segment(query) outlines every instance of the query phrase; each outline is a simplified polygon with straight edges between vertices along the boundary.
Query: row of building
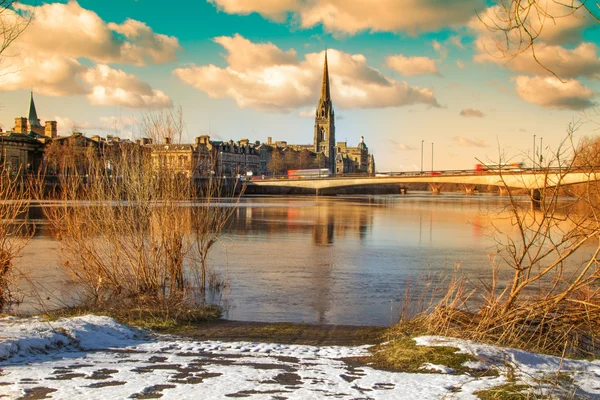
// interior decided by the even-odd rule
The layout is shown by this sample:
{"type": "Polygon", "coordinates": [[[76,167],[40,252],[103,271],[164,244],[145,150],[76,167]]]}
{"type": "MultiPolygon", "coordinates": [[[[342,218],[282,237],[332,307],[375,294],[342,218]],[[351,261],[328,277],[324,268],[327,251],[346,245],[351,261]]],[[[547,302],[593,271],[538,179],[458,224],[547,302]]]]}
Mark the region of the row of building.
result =
{"type": "MultiPolygon", "coordinates": [[[[101,154],[120,146],[139,146],[150,153],[155,167],[175,171],[191,177],[197,177],[215,174],[230,176],[239,175],[281,175],[292,169],[328,169],[331,175],[354,174],[374,174],[375,162],[362,136],[358,147],[349,147],[346,142],[335,142],[335,117],[330,92],[327,54],[325,57],[321,94],[316,110],[314,130],[314,140],[312,144],[289,144],[284,141],[273,141],[269,137],[266,143],[244,139],[237,141],[214,141],[207,135],[202,135],[189,144],[175,143],[171,137],[155,138],[145,138],[133,141],[112,136],[104,138],[97,136],[88,137],[76,131],[70,136],[58,137],[57,121],[46,121],[43,126],[38,118],[32,92],[30,101],[29,118],[20,117],[15,119],[15,124],[12,130],[4,132],[0,129],[0,155],[2,163],[16,173],[35,172],[46,167],[49,173],[58,174],[63,173],[65,153],[59,150],[70,146],[80,152],[91,151],[101,154]]],[[[81,160],[79,167],[84,174],[86,157],[81,153],[79,158],[71,155],[71,159],[81,160]]]]}

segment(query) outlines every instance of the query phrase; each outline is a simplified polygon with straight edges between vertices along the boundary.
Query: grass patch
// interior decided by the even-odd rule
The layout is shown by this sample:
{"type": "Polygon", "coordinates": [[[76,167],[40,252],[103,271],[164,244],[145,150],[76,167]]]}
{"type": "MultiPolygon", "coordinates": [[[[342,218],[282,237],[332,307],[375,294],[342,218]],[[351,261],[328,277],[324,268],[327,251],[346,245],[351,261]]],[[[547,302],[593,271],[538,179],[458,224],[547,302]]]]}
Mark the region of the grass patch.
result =
{"type": "Polygon", "coordinates": [[[427,363],[438,365],[442,365],[453,369],[455,374],[460,374],[467,373],[480,376],[497,376],[498,372],[494,369],[490,369],[481,371],[472,369],[462,365],[469,361],[478,361],[474,356],[467,354],[459,353],[457,348],[446,346],[425,346],[417,345],[412,338],[407,336],[403,337],[396,337],[389,342],[384,344],[378,345],[372,348],[373,354],[360,360],[378,368],[389,370],[416,373],[440,373],[437,371],[433,371],[421,368],[427,363]]]}
{"type": "Polygon", "coordinates": [[[211,305],[192,307],[187,307],[179,305],[145,304],[132,306],[124,305],[118,305],[99,307],[83,306],[63,309],[46,313],[41,316],[49,320],[54,320],[65,317],[72,317],[92,314],[112,317],[119,323],[144,329],[151,330],[162,333],[177,333],[187,329],[201,322],[214,321],[220,319],[221,315],[221,307],[211,305]]]}
{"type": "Polygon", "coordinates": [[[502,385],[496,386],[489,389],[474,392],[474,395],[478,396],[482,400],[524,400],[532,398],[532,394],[528,392],[530,386],[522,384],[511,383],[507,383],[502,385]]]}

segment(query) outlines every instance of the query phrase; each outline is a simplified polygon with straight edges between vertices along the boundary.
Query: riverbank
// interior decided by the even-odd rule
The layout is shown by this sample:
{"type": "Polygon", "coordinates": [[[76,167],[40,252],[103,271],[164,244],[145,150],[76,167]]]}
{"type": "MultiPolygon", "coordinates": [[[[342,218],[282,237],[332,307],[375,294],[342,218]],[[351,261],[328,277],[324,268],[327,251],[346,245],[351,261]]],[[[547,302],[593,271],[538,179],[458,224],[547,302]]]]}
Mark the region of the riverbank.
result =
{"type": "Polygon", "coordinates": [[[177,334],[195,340],[238,341],[244,341],[287,344],[294,344],[318,346],[346,346],[373,345],[383,342],[388,328],[344,325],[318,324],[269,323],[223,320],[218,320],[198,324],[194,326],[187,326],[182,329],[177,330],[177,334]]]}
{"type": "MultiPolygon", "coordinates": [[[[234,341],[200,340],[180,335],[160,335],[119,324],[111,318],[92,315],[50,321],[37,318],[0,318],[0,393],[10,399],[60,399],[153,398],[174,399],[211,398],[294,399],[317,398],[427,399],[526,398],[528,394],[576,398],[598,398],[600,394],[600,361],[574,361],[455,339],[432,336],[412,338],[407,347],[427,357],[417,360],[418,368],[401,371],[378,367],[368,363],[386,344],[374,347],[368,345],[350,346],[287,344],[250,341],[234,341]],[[460,362],[461,370],[452,365],[436,362],[436,354],[460,362]],[[496,397],[508,393],[514,397],[496,397]]],[[[239,332],[270,331],[274,324],[241,323],[237,328],[239,332]]],[[[355,336],[356,330],[329,327],[321,332],[336,333],[336,337],[355,336]]],[[[235,322],[207,329],[213,337],[218,337],[230,327],[235,331],[235,322]]],[[[275,331],[290,331],[292,326],[279,325],[275,331]]],[[[305,326],[305,332],[314,331],[312,326],[305,326]]]]}

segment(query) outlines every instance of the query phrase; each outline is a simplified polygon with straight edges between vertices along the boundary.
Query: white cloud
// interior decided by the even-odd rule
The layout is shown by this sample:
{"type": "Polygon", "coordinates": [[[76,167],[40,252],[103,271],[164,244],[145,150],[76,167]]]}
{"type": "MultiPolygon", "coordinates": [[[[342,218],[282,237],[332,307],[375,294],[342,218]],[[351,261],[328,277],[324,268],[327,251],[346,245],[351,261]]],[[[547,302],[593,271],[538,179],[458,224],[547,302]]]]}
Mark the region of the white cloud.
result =
{"type": "Polygon", "coordinates": [[[255,68],[290,65],[298,65],[298,60],[295,50],[292,49],[285,52],[272,43],[254,43],[238,34],[231,37],[224,36],[215,38],[214,41],[224,47],[228,52],[225,58],[228,63],[229,67],[237,71],[244,71],[250,68],[255,68]]]}
{"type": "Polygon", "coordinates": [[[260,14],[267,18],[280,22],[286,19],[288,12],[296,12],[300,10],[302,5],[301,0],[216,0],[207,0],[211,3],[216,5],[222,10],[230,14],[240,14],[245,15],[255,12],[260,14]]]}
{"type": "Polygon", "coordinates": [[[95,129],[96,127],[91,123],[87,121],[76,121],[68,117],[56,116],[52,118],[57,122],[58,133],[62,136],[71,134],[74,131],[79,131],[87,129],[95,129]]]}
{"type": "Polygon", "coordinates": [[[21,11],[32,13],[34,17],[27,28],[14,44],[25,49],[30,53],[59,54],[66,57],[78,58],[83,57],[97,62],[110,63],[114,62],[139,65],[170,62],[176,59],[176,52],[181,49],[177,38],[154,33],[151,28],[141,22],[129,19],[122,24],[106,23],[95,12],[82,8],[77,1],[71,0],[67,4],[55,3],[46,4],[39,6],[30,6],[18,3],[15,7],[21,11]]]}
{"type": "Polygon", "coordinates": [[[459,67],[457,68],[464,69],[465,67],[464,63],[459,60],[458,61],[457,59],[456,64],[459,67]]]}
{"type": "Polygon", "coordinates": [[[498,64],[516,72],[535,75],[544,75],[551,76],[552,72],[563,78],[587,77],[593,79],[600,79],[600,60],[598,57],[598,47],[592,43],[582,43],[572,49],[567,49],[561,46],[553,45],[548,45],[541,42],[536,45],[535,49],[537,61],[532,57],[531,52],[523,52],[509,59],[496,57],[489,53],[482,51],[473,58],[477,62],[488,62],[498,64]]]}
{"type": "MultiPolygon", "coordinates": [[[[580,43],[574,48],[566,48],[562,45],[579,42],[584,29],[594,23],[593,19],[584,8],[573,10],[570,2],[564,3],[553,0],[538,0],[528,9],[522,11],[521,18],[526,18],[523,22],[526,28],[535,38],[535,45],[531,48],[529,34],[514,21],[514,13],[508,13],[499,5],[492,6],[480,15],[481,19],[473,18],[468,25],[476,35],[475,46],[477,51],[473,61],[493,63],[520,73],[551,76],[553,72],[562,78],[572,78],[583,76],[600,79],[600,61],[597,54],[597,46],[592,43],[580,43]]],[[[582,3],[576,1],[572,5],[576,7],[582,3]]]]}
{"type": "Polygon", "coordinates": [[[485,0],[460,0],[450,1],[428,0],[315,0],[308,1],[302,0],[208,0],[220,9],[231,14],[248,14],[254,12],[258,13],[267,18],[280,22],[285,21],[288,15],[292,14],[292,21],[298,23],[301,28],[310,28],[320,24],[326,31],[349,34],[355,34],[364,30],[372,31],[407,32],[411,34],[416,34],[420,32],[435,31],[447,26],[466,23],[478,10],[482,10],[485,4],[485,0]]]}
{"type": "Polygon", "coordinates": [[[448,38],[448,42],[461,49],[465,49],[464,45],[462,44],[462,40],[461,36],[455,35],[448,38]]]}
{"type": "Polygon", "coordinates": [[[55,96],[77,95],[86,93],[87,89],[80,76],[88,69],[74,58],[64,57],[57,54],[47,55],[41,59],[34,53],[24,52],[19,57],[11,58],[10,63],[5,69],[0,77],[0,91],[11,91],[19,89],[32,89],[41,94],[55,96]]]}
{"type": "Polygon", "coordinates": [[[452,138],[460,147],[477,147],[482,148],[489,147],[489,145],[487,141],[480,139],[474,139],[461,136],[456,136],[452,138]]]}
{"type": "Polygon", "coordinates": [[[99,64],[90,68],[85,67],[75,59],[58,55],[49,56],[41,59],[24,55],[15,59],[13,63],[0,78],[0,91],[10,91],[20,89],[32,89],[37,93],[50,96],[86,95],[90,103],[96,105],[113,105],[134,108],[146,108],[153,109],[171,106],[171,99],[163,92],[153,88],[148,84],[141,81],[136,77],[121,70],[114,69],[104,64],[99,64]]]}
{"type": "Polygon", "coordinates": [[[535,77],[519,76],[515,78],[517,94],[525,101],[536,104],[545,108],[564,109],[579,110],[596,105],[593,100],[594,94],[592,90],[586,87],[576,80],[570,80],[563,82],[554,77],[535,77]]]}
{"type": "Polygon", "coordinates": [[[484,113],[482,111],[475,109],[468,108],[466,109],[461,110],[460,115],[460,116],[467,117],[480,117],[478,118],[484,117],[484,113]]]}
{"type": "Polygon", "coordinates": [[[99,129],[105,130],[109,134],[111,134],[121,138],[135,139],[135,131],[139,124],[139,119],[134,116],[103,116],[99,118],[100,124],[99,129]]]}
{"type": "MultiPolygon", "coordinates": [[[[176,69],[173,73],[182,81],[206,93],[213,98],[231,98],[242,108],[248,107],[257,109],[285,112],[299,107],[314,106],[319,96],[322,75],[324,52],[307,54],[303,60],[299,60],[293,50],[284,52],[272,44],[257,44],[238,35],[228,38],[219,37],[214,40],[227,50],[226,59],[230,62],[227,67],[221,68],[214,65],[194,66],[176,69]]],[[[380,108],[419,103],[439,107],[432,90],[409,86],[406,82],[396,81],[385,76],[379,71],[369,66],[365,57],[360,54],[351,54],[329,49],[328,57],[332,96],[335,106],[343,108],[380,108]]]]}
{"type": "Polygon", "coordinates": [[[389,140],[392,145],[393,149],[400,151],[409,151],[416,150],[416,147],[402,143],[399,142],[393,139],[389,139],[389,140]]]}
{"type": "Polygon", "coordinates": [[[494,5],[470,20],[469,26],[478,33],[479,39],[485,41],[487,51],[494,53],[498,50],[507,50],[510,55],[516,55],[521,48],[529,43],[529,34],[533,35],[537,42],[543,42],[549,44],[559,44],[574,43],[581,39],[582,30],[594,24],[594,20],[585,9],[581,8],[575,10],[571,5],[576,7],[582,3],[575,1],[562,2],[554,0],[539,0],[531,3],[531,7],[523,6],[519,15],[520,24],[516,24],[514,8],[509,12],[500,5],[494,5]]]}
{"type": "Polygon", "coordinates": [[[578,1],[564,3],[552,0],[539,0],[521,10],[522,25],[515,23],[515,12],[508,12],[497,5],[489,8],[480,15],[483,22],[474,17],[469,25],[477,37],[475,42],[476,50],[474,61],[492,63],[516,72],[533,76],[518,76],[514,78],[517,93],[523,100],[547,108],[580,110],[597,104],[593,101],[594,93],[575,79],[581,77],[592,79],[600,79],[600,61],[596,44],[587,42],[577,43],[581,38],[583,30],[595,22],[578,1]],[[533,35],[535,42],[531,47],[529,34],[533,35]],[[564,47],[564,45],[578,43],[575,47],[564,47]]]}
{"type": "Polygon", "coordinates": [[[432,47],[433,47],[435,51],[440,52],[442,48],[442,46],[440,42],[436,40],[433,40],[432,43],[432,47]]]}
{"type": "Polygon", "coordinates": [[[438,74],[434,59],[426,57],[406,57],[400,54],[387,57],[386,62],[389,67],[401,73],[406,76],[410,76],[430,74],[438,74]]]}
{"type": "Polygon", "coordinates": [[[84,80],[91,86],[91,91],[87,97],[91,104],[96,105],[114,105],[132,108],[138,108],[153,109],[170,107],[172,103],[169,97],[165,95],[162,91],[154,89],[149,85],[141,81],[133,75],[128,74],[121,70],[117,70],[113,69],[107,65],[99,64],[95,68],[87,70],[84,76],[84,80]]]}
{"type": "Polygon", "coordinates": [[[98,118],[101,124],[101,128],[109,130],[119,131],[123,129],[135,127],[139,124],[139,119],[134,116],[103,116],[98,118]]]}
{"type": "MultiPolygon", "coordinates": [[[[171,101],[162,91],[154,89],[134,76],[108,66],[103,62],[116,62],[140,65],[167,62],[175,59],[175,53],[179,46],[177,39],[153,33],[151,29],[141,22],[129,20],[122,24],[107,24],[94,12],[84,9],[75,1],[71,0],[67,4],[53,3],[36,7],[19,4],[16,9],[26,14],[33,11],[34,17],[28,27],[9,49],[11,54],[3,54],[5,63],[0,79],[0,91],[10,91],[20,89],[33,89],[36,93],[53,96],[86,95],[91,104],[104,105],[113,105],[136,108],[151,108],[170,107],[171,101]],[[82,58],[103,63],[89,65],[83,62],[82,58]]],[[[23,19],[13,12],[12,17],[23,19]]]]}
{"type": "MultiPolygon", "coordinates": [[[[302,110],[297,113],[297,116],[303,118],[314,118],[315,116],[315,111],[314,109],[310,109],[308,110],[302,110]]],[[[338,120],[339,118],[339,116],[335,116],[337,117],[338,120]]]]}

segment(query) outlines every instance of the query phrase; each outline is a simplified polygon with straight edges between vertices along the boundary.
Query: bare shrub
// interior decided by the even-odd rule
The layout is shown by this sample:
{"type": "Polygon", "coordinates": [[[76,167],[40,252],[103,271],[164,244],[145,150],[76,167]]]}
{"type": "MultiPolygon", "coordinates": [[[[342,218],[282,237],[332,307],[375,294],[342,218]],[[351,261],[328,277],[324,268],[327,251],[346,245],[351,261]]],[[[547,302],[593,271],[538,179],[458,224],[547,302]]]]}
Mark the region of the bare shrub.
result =
{"type": "Polygon", "coordinates": [[[574,166],[573,161],[577,157],[565,157],[573,147],[568,141],[549,162],[559,166],[555,169],[541,169],[541,194],[532,191],[530,197],[516,196],[509,189],[509,204],[505,209],[491,217],[490,221],[497,244],[497,252],[490,257],[492,272],[490,279],[473,282],[458,274],[451,279],[442,298],[416,317],[412,324],[427,332],[457,336],[556,354],[583,355],[597,354],[600,349],[598,330],[600,326],[600,273],[598,257],[600,253],[600,209],[597,177],[592,169],[583,170],[574,166]],[[576,198],[567,199],[561,198],[562,187],[570,183],[569,177],[577,172],[588,178],[584,194],[576,198]],[[501,218],[510,224],[499,224],[501,218]]]}
{"type": "Polygon", "coordinates": [[[201,296],[201,302],[206,301],[206,288],[214,291],[227,286],[227,276],[223,281],[215,271],[209,271],[208,256],[212,247],[220,241],[221,232],[237,208],[240,196],[235,195],[236,182],[228,187],[225,180],[220,177],[210,176],[207,182],[199,188],[199,198],[203,200],[201,204],[192,210],[192,224],[194,244],[194,261],[192,268],[201,296]],[[223,202],[223,197],[232,199],[228,202],[223,202]]]}
{"type": "MultiPolygon", "coordinates": [[[[61,245],[62,263],[72,278],[82,286],[90,300],[96,305],[109,304],[126,299],[143,299],[146,303],[151,299],[168,304],[177,304],[172,299],[187,298],[198,300],[193,294],[198,291],[204,296],[206,285],[207,256],[213,244],[217,242],[221,231],[237,204],[237,200],[232,201],[228,207],[220,207],[221,197],[230,187],[233,195],[234,185],[223,185],[223,179],[211,177],[197,183],[185,174],[153,160],[150,148],[127,143],[123,143],[111,151],[88,158],[88,166],[84,174],[60,175],[56,197],[61,200],[59,206],[49,205],[43,208],[61,245]],[[197,208],[193,201],[199,198],[201,202],[197,208]]],[[[153,129],[158,130],[159,120],[153,129]]]]}
{"type": "Polygon", "coordinates": [[[11,302],[11,288],[13,281],[14,272],[13,267],[13,261],[29,240],[33,232],[33,228],[27,225],[27,220],[26,218],[30,200],[29,199],[28,187],[23,181],[19,174],[11,174],[10,169],[2,165],[0,168],[0,312],[11,302]]]}

